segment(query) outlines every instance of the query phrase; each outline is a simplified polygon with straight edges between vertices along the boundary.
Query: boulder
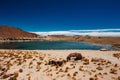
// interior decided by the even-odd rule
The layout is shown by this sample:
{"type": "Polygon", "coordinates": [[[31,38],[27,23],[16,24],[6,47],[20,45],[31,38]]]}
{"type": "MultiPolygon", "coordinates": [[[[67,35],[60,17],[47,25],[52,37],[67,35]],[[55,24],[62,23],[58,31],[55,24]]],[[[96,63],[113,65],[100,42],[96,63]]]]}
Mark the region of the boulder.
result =
{"type": "Polygon", "coordinates": [[[77,60],[81,60],[82,58],[82,57],[81,53],[70,53],[67,57],[67,61],[74,59],[76,61],[77,60]]]}

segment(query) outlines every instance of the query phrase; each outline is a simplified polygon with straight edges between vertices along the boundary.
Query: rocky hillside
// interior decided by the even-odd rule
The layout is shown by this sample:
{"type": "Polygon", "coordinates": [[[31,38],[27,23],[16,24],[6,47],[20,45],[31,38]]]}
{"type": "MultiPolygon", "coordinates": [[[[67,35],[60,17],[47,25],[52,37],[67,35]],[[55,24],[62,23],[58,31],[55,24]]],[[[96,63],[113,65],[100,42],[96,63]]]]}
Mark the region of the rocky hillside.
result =
{"type": "Polygon", "coordinates": [[[0,38],[33,38],[37,37],[37,34],[26,32],[18,28],[7,26],[0,26],[0,38]]]}

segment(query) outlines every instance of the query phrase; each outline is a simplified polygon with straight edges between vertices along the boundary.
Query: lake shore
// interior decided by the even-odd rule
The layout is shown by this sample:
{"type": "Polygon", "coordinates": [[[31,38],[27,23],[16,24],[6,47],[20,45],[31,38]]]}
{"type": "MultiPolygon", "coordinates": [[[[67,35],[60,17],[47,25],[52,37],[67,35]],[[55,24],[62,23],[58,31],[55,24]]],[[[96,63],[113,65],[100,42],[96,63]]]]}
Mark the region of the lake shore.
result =
{"type": "Polygon", "coordinates": [[[67,41],[82,42],[86,42],[98,44],[110,44],[115,48],[118,50],[120,50],[120,37],[102,37],[88,36],[68,36],[58,35],[60,36],[54,35],[50,35],[52,36],[43,36],[36,38],[22,38],[8,39],[2,39],[2,37],[0,41],[1,43],[4,42],[23,42],[27,41],[25,42],[30,41],[67,41]]]}
{"type": "Polygon", "coordinates": [[[120,51],[108,51],[90,50],[7,50],[1,49],[0,52],[0,79],[3,80],[15,79],[20,80],[24,79],[25,80],[41,80],[39,79],[46,80],[107,80],[119,80],[120,78],[120,51]],[[83,57],[82,59],[77,61],[71,60],[72,61],[67,61],[67,56],[71,53],[81,53],[82,57],[83,57]],[[58,65],[53,63],[48,63],[52,60],[55,61],[62,62],[62,65],[58,65]]]}
{"type": "Polygon", "coordinates": [[[86,42],[100,44],[110,44],[115,48],[118,50],[120,50],[120,37],[106,37],[92,36],[67,36],[59,35],[61,36],[53,35],[51,36],[49,36],[45,37],[45,40],[54,41],[54,40],[58,41],[62,40],[60,41],[64,40],[62,41],[73,41],[82,42],[86,42]]]}

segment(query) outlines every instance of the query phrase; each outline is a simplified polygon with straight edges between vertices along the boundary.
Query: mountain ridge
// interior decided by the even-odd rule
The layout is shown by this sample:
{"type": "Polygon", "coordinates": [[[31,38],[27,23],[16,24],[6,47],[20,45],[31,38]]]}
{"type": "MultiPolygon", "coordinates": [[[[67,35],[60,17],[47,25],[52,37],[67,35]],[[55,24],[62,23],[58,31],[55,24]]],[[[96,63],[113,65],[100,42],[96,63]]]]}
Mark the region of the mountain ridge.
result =
{"type": "Polygon", "coordinates": [[[30,33],[23,30],[19,28],[10,26],[0,26],[0,38],[36,38],[38,35],[34,33],[30,33]]]}

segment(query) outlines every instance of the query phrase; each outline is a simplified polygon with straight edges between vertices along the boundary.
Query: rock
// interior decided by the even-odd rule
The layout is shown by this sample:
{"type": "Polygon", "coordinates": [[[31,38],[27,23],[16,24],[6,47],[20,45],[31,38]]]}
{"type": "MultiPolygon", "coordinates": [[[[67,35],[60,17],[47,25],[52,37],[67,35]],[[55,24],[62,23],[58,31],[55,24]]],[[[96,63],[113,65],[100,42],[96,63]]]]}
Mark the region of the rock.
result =
{"type": "Polygon", "coordinates": [[[67,61],[74,59],[76,61],[77,60],[81,60],[82,58],[82,57],[81,53],[70,53],[67,57],[67,61]]]}
{"type": "Polygon", "coordinates": [[[100,51],[107,51],[109,50],[105,48],[101,48],[103,49],[100,49],[100,51]]]}

